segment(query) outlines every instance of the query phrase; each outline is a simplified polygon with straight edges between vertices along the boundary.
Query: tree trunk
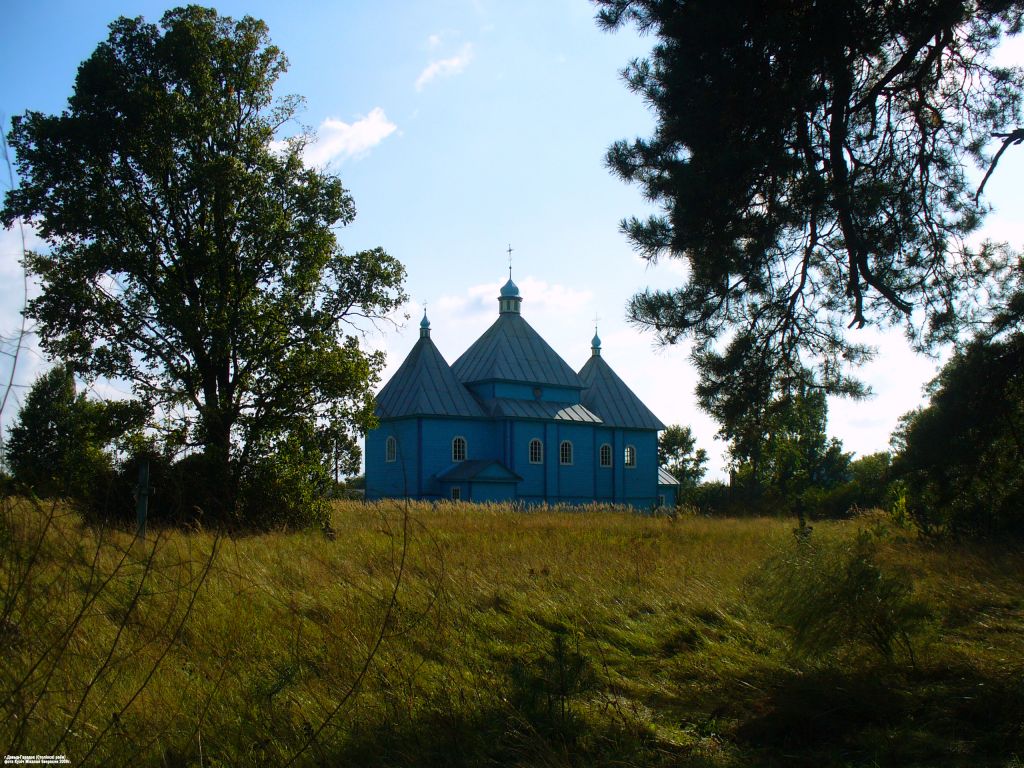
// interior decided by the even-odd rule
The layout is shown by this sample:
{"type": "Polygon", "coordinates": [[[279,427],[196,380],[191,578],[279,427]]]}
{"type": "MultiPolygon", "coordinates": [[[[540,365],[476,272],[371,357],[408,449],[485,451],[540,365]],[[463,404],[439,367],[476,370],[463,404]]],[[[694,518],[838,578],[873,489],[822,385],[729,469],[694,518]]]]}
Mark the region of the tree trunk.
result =
{"type": "Polygon", "coordinates": [[[234,522],[236,518],[239,487],[239,479],[232,462],[231,443],[231,423],[219,413],[205,418],[204,455],[206,459],[206,474],[202,496],[207,506],[203,509],[217,520],[224,522],[234,522]]]}

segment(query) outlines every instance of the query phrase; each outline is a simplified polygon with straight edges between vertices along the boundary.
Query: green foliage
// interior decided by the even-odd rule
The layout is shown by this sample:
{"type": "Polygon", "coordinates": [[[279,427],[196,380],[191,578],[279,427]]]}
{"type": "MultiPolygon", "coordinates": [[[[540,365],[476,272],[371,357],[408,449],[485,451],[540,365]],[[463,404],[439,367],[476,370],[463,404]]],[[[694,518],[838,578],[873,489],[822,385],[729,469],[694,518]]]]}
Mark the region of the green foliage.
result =
{"type": "Polygon", "coordinates": [[[913,594],[913,583],[906,572],[884,569],[879,565],[877,535],[861,530],[854,540],[837,543],[819,542],[813,535],[792,544],[767,562],[752,578],[756,604],[766,619],[786,632],[796,656],[821,657],[852,648],[865,647],[877,652],[887,661],[892,661],[899,650],[914,661],[911,638],[923,625],[928,616],[926,608],[913,594]]]}
{"type": "Polygon", "coordinates": [[[1021,31],[1021,3],[948,0],[754,2],[750,0],[598,0],[600,25],[611,30],[632,23],[657,40],[649,57],[632,61],[622,73],[628,87],[648,103],[657,118],[652,137],[614,143],[607,155],[608,166],[626,182],[636,184],[661,209],[647,220],[625,219],[621,227],[643,258],[679,258],[687,261],[686,283],[676,290],[641,292],[628,309],[635,323],[653,329],[667,344],[692,337],[702,385],[726,388],[735,407],[755,406],[811,375],[829,393],[864,394],[847,372],[871,352],[846,336],[847,327],[904,325],[926,343],[956,335],[1010,266],[1007,251],[987,245],[973,251],[965,241],[984,215],[965,165],[988,163],[982,149],[994,133],[1020,121],[1024,72],[992,65],[992,51],[1004,34],[1021,31]]]}
{"type": "MultiPolygon", "coordinates": [[[[294,432],[301,443],[310,423],[327,423],[351,439],[333,439],[332,446],[355,445],[351,435],[372,425],[372,391],[385,360],[361,348],[353,323],[383,318],[402,304],[403,266],[378,248],[349,254],[339,246],[333,229],[354,220],[354,203],[337,176],[304,166],[301,154],[310,137],[296,137],[277,148],[274,133],[296,115],[298,97],[273,100],[273,87],[288,65],[284,55],[269,42],[266,25],[250,16],[236,21],[195,5],[168,11],[157,25],[122,17],[111,24],[109,36],[80,67],[66,112],[51,116],[32,111],[14,119],[9,139],[16,152],[20,186],[8,193],[0,216],[9,227],[17,216],[32,222],[52,248],[27,256],[26,265],[43,287],[26,311],[37,323],[43,349],[89,375],[125,379],[148,406],[186,415],[184,425],[170,425],[177,439],[207,455],[226,520],[239,515],[265,518],[270,511],[237,506],[242,485],[258,465],[265,468],[294,432]]],[[[301,472],[266,480],[282,493],[280,508],[287,511],[304,496],[293,487],[301,472]]]]}
{"type": "Polygon", "coordinates": [[[727,514],[738,515],[744,514],[744,510],[733,506],[731,502],[733,497],[732,490],[728,483],[720,481],[709,481],[699,484],[691,496],[691,503],[697,512],[706,515],[723,515],[727,514]]]}
{"type": "Polygon", "coordinates": [[[705,450],[696,448],[696,440],[689,426],[671,425],[658,435],[658,457],[659,465],[671,473],[680,483],[680,491],[685,497],[699,484],[705,473],[708,458],[705,450]]]}
{"type": "Polygon", "coordinates": [[[892,502],[892,492],[889,487],[892,471],[892,456],[884,451],[856,458],[850,465],[851,481],[855,489],[854,495],[856,505],[863,509],[884,508],[892,502]]]}
{"type": "Polygon", "coordinates": [[[180,526],[251,527],[256,524],[230,517],[223,506],[223,484],[217,464],[201,453],[191,454],[176,460],[149,447],[137,451],[118,464],[85,502],[81,511],[89,522],[102,525],[110,523],[133,529],[136,521],[136,505],[140,464],[148,463],[149,489],[147,523],[155,528],[180,526]]]}
{"type": "Polygon", "coordinates": [[[224,528],[238,532],[284,528],[323,527],[327,521],[331,493],[334,485],[314,430],[308,427],[304,436],[294,430],[276,446],[273,453],[252,464],[240,480],[237,506],[233,509],[225,508],[220,467],[205,454],[195,453],[176,460],[157,452],[143,451],[122,462],[116,470],[110,469],[96,475],[95,491],[84,499],[83,512],[90,522],[134,525],[136,518],[136,496],[140,462],[147,461],[149,468],[148,524],[155,527],[224,528]]]}
{"type": "Polygon", "coordinates": [[[908,512],[925,532],[940,531],[956,535],[1024,535],[1024,333],[1018,332],[1001,341],[978,339],[954,355],[930,386],[931,394],[928,406],[905,415],[893,440],[898,450],[894,469],[902,481],[908,512]]]}
{"type": "Polygon", "coordinates": [[[804,492],[802,502],[810,517],[835,519],[849,516],[859,511],[874,509],[885,509],[895,502],[894,490],[890,487],[891,457],[887,452],[880,452],[856,459],[849,463],[848,478],[845,482],[827,486],[812,486],[804,492]]]}
{"type": "Polygon", "coordinates": [[[323,453],[314,425],[307,423],[302,430],[294,429],[276,445],[272,453],[249,467],[247,474],[242,478],[241,507],[248,511],[245,522],[261,527],[270,526],[302,527],[312,525],[323,527],[327,523],[329,510],[328,489],[332,484],[331,470],[325,463],[330,454],[323,453]]]}
{"type": "Polygon", "coordinates": [[[5,447],[7,464],[17,484],[39,496],[69,496],[84,500],[94,497],[112,472],[112,458],[108,450],[112,442],[130,431],[140,429],[147,415],[138,403],[120,402],[103,403],[88,399],[86,393],[77,393],[73,373],[69,367],[58,365],[37,379],[28,393],[15,421],[11,426],[5,447]]]}
{"type": "Polygon", "coordinates": [[[733,481],[735,500],[755,513],[779,513],[794,512],[802,516],[814,502],[813,495],[830,491],[849,478],[850,456],[842,451],[841,441],[827,438],[827,401],[821,389],[799,388],[764,401],[756,406],[722,416],[722,436],[730,440],[730,451],[735,469],[733,481]]]}
{"type": "MultiPolygon", "coordinates": [[[[849,517],[860,511],[875,509],[888,509],[897,505],[902,497],[900,487],[892,480],[891,457],[886,451],[851,460],[837,449],[831,449],[817,480],[806,485],[794,496],[787,499],[773,489],[754,482],[750,468],[743,464],[733,478],[733,485],[717,481],[700,483],[691,494],[691,503],[702,514],[739,516],[759,514],[774,514],[798,508],[810,519],[839,519],[849,517]]],[[[894,522],[901,526],[905,522],[894,512],[894,522]]]]}

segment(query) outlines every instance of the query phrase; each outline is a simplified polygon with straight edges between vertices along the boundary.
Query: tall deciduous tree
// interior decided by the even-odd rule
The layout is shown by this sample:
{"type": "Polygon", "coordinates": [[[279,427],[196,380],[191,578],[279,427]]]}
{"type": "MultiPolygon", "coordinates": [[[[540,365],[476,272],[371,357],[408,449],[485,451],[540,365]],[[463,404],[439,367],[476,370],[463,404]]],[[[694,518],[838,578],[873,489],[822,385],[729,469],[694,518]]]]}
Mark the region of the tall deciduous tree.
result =
{"type": "Polygon", "coordinates": [[[969,160],[984,166],[986,141],[1021,118],[1022,71],[994,66],[991,53],[1004,34],[1020,32],[1024,3],[1005,0],[802,0],[702,2],[698,0],[599,0],[599,23],[610,30],[632,22],[658,39],[649,58],[633,61],[623,73],[628,86],[646,100],[658,119],[653,137],[615,143],[606,156],[611,169],[627,182],[638,184],[661,211],[646,220],[626,219],[621,227],[646,259],[680,258],[689,266],[685,284],[675,291],[648,291],[634,297],[629,310],[635,323],[653,328],[666,343],[692,336],[707,397],[732,399],[734,405],[764,402],[764,395],[810,381],[832,393],[861,394],[848,369],[872,352],[847,338],[847,327],[903,325],[923,344],[954,333],[977,312],[981,285],[1008,266],[997,248],[970,249],[964,241],[985,212],[964,169],[969,160]]]}
{"type": "Polygon", "coordinates": [[[402,303],[403,267],[380,249],[348,254],[337,244],[334,227],[351,222],[356,210],[338,177],[302,164],[303,137],[275,146],[275,132],[295,114],[299,98],[273,99],[273,86],[288,64],[283,54],[269,42],[266,25],[250,16],[237,21],[191,5],[168,11],[157,25],[123,17],[111,24],[109,36],[80,67],[66,112],[51,116],[32,111],[15,119],[10,137],[22,184],[8,194],[1,218],[9,227],[17,216],[32,222],[51,248],[28,257],[27,266],[42,284],[42,294],[28,305],[45,349],[87,375],[129,379],[137,396],[152,405],[194,413],[189,437],[204,453],[225,510],[231,512],[246,472],[287,445],[291,433],[311,434],[328,407],[351,429],[365,428],[372,421],[372,388],[384,361],[361,348],[350,324],[382,317],[402,303]]]}
{"type": "Polygon", "coordinates": [[[658,436],[658,454],[659,464],[669,471],[685,489],[693,489],[701,480],[705,474],[708,457],[706,451],[696,447],[696,440],[689,426],[670,425],[658,436]]]}
{"type": "Polygon", "coordinates": [[[802,496],[811,488],[828,489],[849,479],[850,455],[843,452],[841,441],[827,436],[827,400],[822,391],[816,388],[803,388],[745,409],[738,416],[717,415],[724,424],[720,434],[730,441],[730,451],[738,482],[744,487],[749,503],[764,503],[774,511],[793,510],[802,518],[806,510],[802,496]]]}

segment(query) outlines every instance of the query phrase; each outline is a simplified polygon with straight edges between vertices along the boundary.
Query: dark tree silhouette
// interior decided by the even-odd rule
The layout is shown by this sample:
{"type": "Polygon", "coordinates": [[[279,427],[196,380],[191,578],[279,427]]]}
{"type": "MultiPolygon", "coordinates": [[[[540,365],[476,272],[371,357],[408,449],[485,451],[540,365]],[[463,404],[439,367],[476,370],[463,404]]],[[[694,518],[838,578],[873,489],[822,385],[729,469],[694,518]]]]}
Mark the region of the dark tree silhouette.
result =
{"type": "Polygon", "coordinates": [[[651,138],[615,142],[607,154],[608,165],[625,181],[637,184],[661,212],[645,220],[629,218],[621,226],[637,250],[652,262],[664,257],[684,259],[689,269],[685,283],[675,291],[647,291],[634,297],[628,310],[636,324],[654,329],[664,343],[693,338],[705,402],[730,399],[733,405],[763,403],[771,393],[811,384],[832,393],[862,394],[850,368],[871,355],[871,350],[848,339],[848,327],[900,325],[923,345],[958,334],[977,314],[987,281],[997,282],[1006,266],[1005,252],[988,246],[972,251],[963,239],[978,227],[986,208],[978,203],[964,165],[987,166],[986,143],[1021,119],[1022,71],[995,67],[990,55],[1004,34],[1020,32],[1023,3],[992,0],[777,1],[599,0],[598,23],[611,30],[630,23],[658,38],[649,58],[633,61],[623,73],[628,86],[650,104],[658,122],[651,138]]]}
{"type": "Polygon", "coordinates": [[[929,405],[905,415],[893,441],[898,450],[893,469],[906,486],[908,510],[923,530],[948,532],[957,535],[1024,535],[1024,333],[1018,330],[999,340],[977,339],[956,353],[931,384],[929,405]]]}

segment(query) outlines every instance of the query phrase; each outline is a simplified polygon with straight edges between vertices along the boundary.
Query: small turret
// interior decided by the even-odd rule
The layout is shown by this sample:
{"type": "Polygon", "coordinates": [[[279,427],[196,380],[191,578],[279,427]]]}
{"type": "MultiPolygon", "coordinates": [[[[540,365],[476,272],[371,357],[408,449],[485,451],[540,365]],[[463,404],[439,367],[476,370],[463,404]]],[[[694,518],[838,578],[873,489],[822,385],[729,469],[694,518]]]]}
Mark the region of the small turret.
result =
{"type": "Polygon", "coordinates": [[[601,340],[597,332],[597,328],[595,325],[595,333],[593,337],[591,342],[592,356],[600,356],[601,352],[601,340]]]}
{"type": "Polygon", "coordinates": [[[500,289],[499,304],[499,309],[500,313],[512,313],[519,314],[522,301],[518,288],[510,277],[504,286],[500,289]]]}
{"type": "Polygon", "coordinates": [[[426,309],[424,309],[424,314],[422,319],[420,323],[420,338],[430,338],[430,323],[426,313],[426,309]]]}

